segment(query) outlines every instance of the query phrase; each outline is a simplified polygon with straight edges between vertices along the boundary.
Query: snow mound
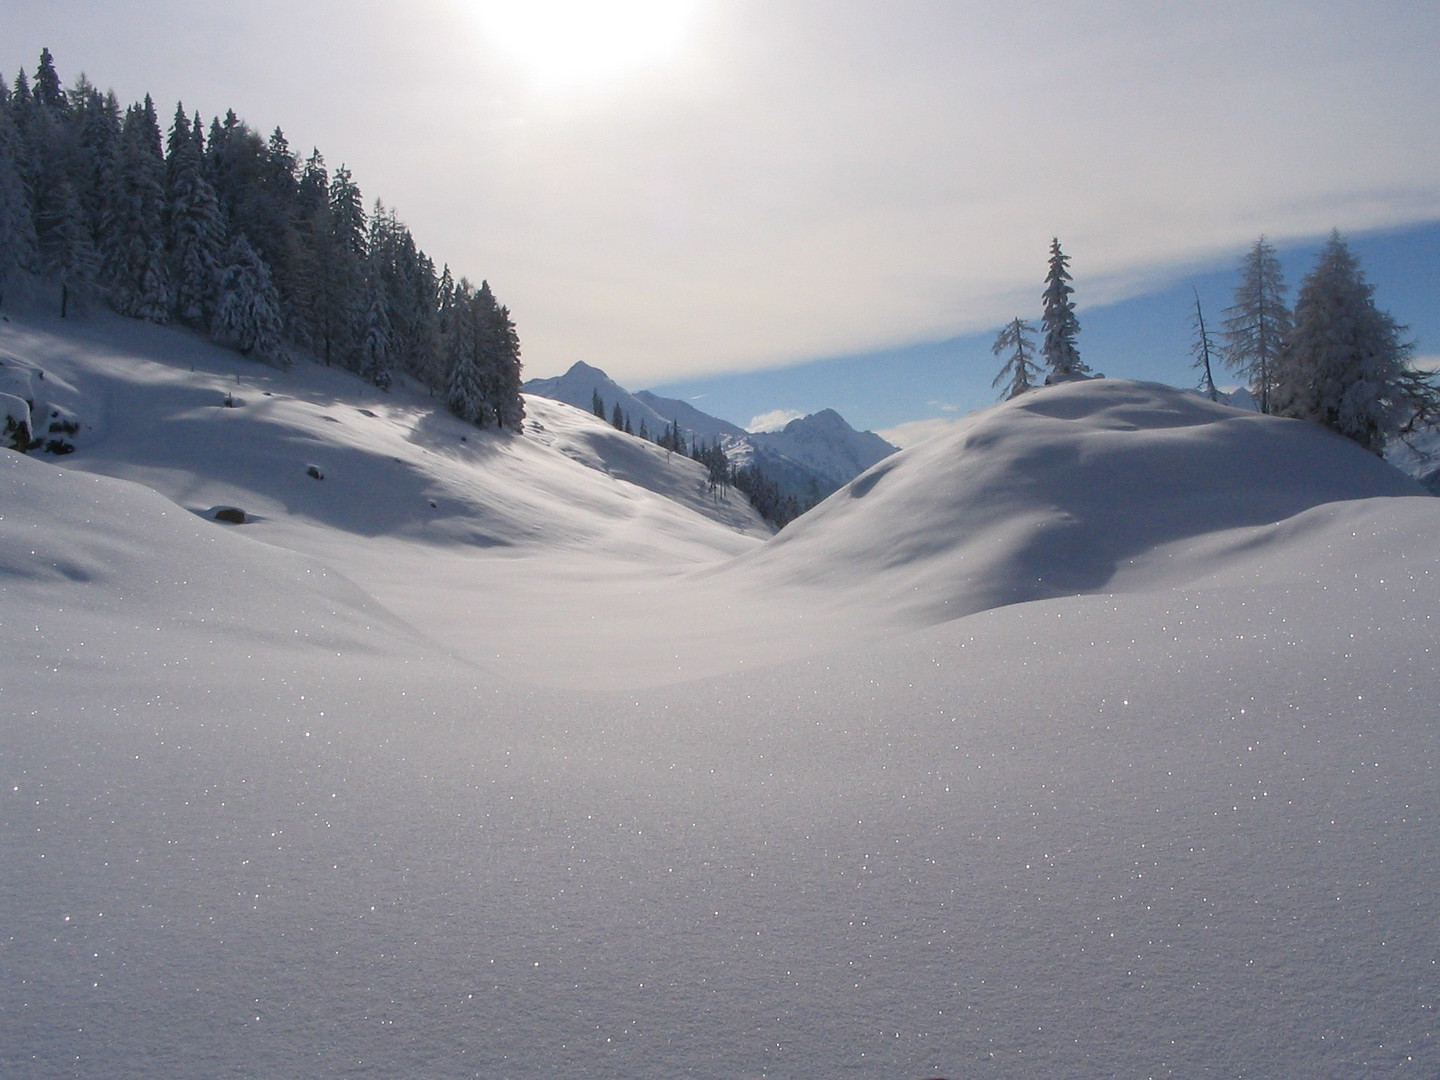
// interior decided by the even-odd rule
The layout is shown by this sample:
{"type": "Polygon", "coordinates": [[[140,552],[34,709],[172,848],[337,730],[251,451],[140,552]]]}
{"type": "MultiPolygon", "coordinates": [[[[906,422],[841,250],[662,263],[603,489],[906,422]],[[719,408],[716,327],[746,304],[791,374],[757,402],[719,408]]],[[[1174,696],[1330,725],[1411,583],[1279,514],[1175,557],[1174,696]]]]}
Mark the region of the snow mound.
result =
{"type": "Polygon", "coordinates": [[[1424,495],[1417,483],[1346,440],[1309,424],[1226,407],[1176,389],[1155,384],[1110,379],[1074,382],[1038,390],[978,414],[949,434],[886,458],[781,533],[769,547],[742,560],[745,571],[771,582],[791,581],[863,594],[875,603],[902,608],[926,622],[1011,604],[1067,595],[1182,585],[1216,569],[1227,550],[1252,552],[1264,540],[1254,532],[1323,505],[1367,498],[1424,495]]]}
{"type": "Polygon", "coordinates": [[[378,655],[419,637],[338,573],[311,558],[248,541],[139,485],[64,469],[15,453],[0,456],[0,609],[47,613],[29,625],[13,622],[3,640],[13,656],[19,638],[28,637],[33,648],[73,639],[78,647],[65,649],[68,661],[85,667],[88,661],[123,670],[145,670],[155,662],[155,640],[169,641],[175,650],[220,666],[233,662],[234,635],[255,646],[263,643],[294,656],[307,649],[332,656],[341,651],[378,655]]]}

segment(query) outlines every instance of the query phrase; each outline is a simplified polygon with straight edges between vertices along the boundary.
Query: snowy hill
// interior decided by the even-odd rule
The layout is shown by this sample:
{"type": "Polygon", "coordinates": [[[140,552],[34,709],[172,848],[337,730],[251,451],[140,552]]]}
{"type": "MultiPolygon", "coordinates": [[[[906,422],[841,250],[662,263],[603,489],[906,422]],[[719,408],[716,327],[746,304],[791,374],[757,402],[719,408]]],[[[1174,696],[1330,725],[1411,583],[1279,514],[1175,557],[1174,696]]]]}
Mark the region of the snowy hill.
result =
{"type": "Polygon", "coordinates": [[[522,438],[508,438],[464,425],[419,393],[379,393],[347,373],[312,365],[285,374],[219,349],[185,333],[103,318],[89,328],[57,337],[54,323],[8,325],[0,353],[0,372],[24,373],[30,386],[44,386],[79,421],[75,453],[64,463],[145,483],[196,511],[218,503],[240,503],[258,522],[257,532],[279,539],[312,524],[360,536],[411,537],[435,543],[525,546],[535,541],[541,519],[546,543],[595,544],[597,527],[609,531],[621,520],[702,533],[709,527],[696,516],[722,526],[720,549],[733,550],[727,531],[763,538],[770,531],[739,496],[709,494],[702,467],[626,437],[593,417],[537,398],[526,403],[530,414],[522,438]],[[659,499],[639,498],[630,485],[661,494],[659,499]]]}
{"type": "Polygon", "coordinates": [[[1296,521],[1313,508],[1376,497],[1423,496],[1424,490],[1398,470],[1344,439],[1316,426],[1216,404],[1196,395],[1154,384],[1098,379],[1042,388],[973,416],[954,431],[887,458],[781,534],[768,548],[746,557],[750,566],[776,582],[814,581],[834,590],[882,591],[886,608],[914,608],[932,619],[951,618],[1007,604],[1081,593],[1188,584],[1236,551],[1252,556],[1274,541],[1279,523],[1296,521]]]}
{"type": "Polygon", "coordinates": [[[534,399],[524,435],[502,439],[453,424],[400,391],[386,398],[322,367],[271,373],[170,330],[99,318],[79,326],[29,318],[0,325],[0,356],[82,420],[69,456],[0,454],[0,958],[0,1074],[24,1079],[57,1076],[794,1077],[1433,1076],[1440,1072],[1436,1025],[1440,697],[1440,503],[1378,461],[1317,430],[1118,380],[1056,387],[986,411],[956,434],[887,458],[771,541],[706,514],[674,465],[576,410],[534,399]],[[242,504],[254,517],[238,527],[206,519],[215,503],[242,504]]]}

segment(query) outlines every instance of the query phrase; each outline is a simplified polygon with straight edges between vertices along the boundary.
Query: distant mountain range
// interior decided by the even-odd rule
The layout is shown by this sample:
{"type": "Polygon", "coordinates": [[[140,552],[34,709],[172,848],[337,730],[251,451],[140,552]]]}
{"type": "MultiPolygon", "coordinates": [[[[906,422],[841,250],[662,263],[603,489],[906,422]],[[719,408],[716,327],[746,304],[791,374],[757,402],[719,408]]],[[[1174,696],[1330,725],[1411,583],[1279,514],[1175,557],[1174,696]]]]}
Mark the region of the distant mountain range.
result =
{"type": "Polygon", "coordinates": [[[523,392],[561,401],[589,411],[597,394],[609,418],[617,403],[637,433],[643,428],[652,439],[676,423],[689,442],[719,443],[735,466],[755,466],[787,493],[807,504],[816,503],[898,449],[871,431],[856,431],[837,412],[828,409],[790,422],[780,431],[752,433],[733,423],[704,413],[686,402],[643,391],[631,393],[600,369],[578,361],[564,375],[525,382],[523,392]]]}

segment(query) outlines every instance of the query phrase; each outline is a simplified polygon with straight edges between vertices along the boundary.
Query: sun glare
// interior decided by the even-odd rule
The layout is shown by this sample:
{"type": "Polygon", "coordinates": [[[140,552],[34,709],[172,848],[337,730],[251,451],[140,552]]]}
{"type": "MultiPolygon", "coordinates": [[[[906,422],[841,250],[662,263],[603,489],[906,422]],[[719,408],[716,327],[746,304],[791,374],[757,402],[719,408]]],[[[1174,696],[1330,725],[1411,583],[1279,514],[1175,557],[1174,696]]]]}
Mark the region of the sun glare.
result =
{"type": "Polygon", "coordinates": [[[573,87],[608,80],[668,61],[678,52],[694,19],[696,3],[691,0],[474,0],[471,5],[483,32],[536,82],[549,88],[573,87]]]}

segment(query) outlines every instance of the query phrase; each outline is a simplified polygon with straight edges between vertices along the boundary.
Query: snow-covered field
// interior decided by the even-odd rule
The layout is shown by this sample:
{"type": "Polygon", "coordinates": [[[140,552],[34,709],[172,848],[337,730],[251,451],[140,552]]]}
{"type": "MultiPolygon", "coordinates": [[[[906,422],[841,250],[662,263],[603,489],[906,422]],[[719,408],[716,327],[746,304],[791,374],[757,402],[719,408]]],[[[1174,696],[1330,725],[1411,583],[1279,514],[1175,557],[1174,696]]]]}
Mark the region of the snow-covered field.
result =
{"type": "Polygon", "coordinates": [[[881,463],[774,540],[737,497],[714,500],[698,467],[627,439],[583,412],[532,397],[522,438],[470,431],[403,392],[383,396],[323,367],[275,373],[176,332],[98,316],[73,326],[28,315],[0,325],[0,371],[81,422],[72,456],[0,454],[0,1073],[7,1077],[1015,1077],[1331,1077],[1440,1076],[1439,844],[1440,501],[1353,446],[1306,426],[1226,409],[1161,387],[1115,380],[1041,390],[881,463]],[[242,526],[208,519],[218,505],[244,508],[242,526]]]}

